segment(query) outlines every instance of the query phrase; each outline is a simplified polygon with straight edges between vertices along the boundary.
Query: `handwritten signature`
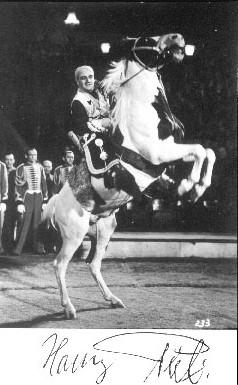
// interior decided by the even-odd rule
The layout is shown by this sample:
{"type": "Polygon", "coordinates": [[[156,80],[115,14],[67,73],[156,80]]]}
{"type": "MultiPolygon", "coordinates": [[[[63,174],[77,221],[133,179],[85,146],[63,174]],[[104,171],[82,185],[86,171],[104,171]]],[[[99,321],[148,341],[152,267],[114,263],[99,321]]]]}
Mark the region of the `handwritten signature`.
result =
{"type": "Polygon", "coordinates": [[[101,384],[109,375],[113,375],[113,366],[118,365],[118,358],[127,358],[126,366],[132,365],[135,360],[137,365],[144,373],[143,377],[141,381],[149,384],[153,378],[158,384],[159,380],[167,376],[172,382],[179,383],[183,382],[193,384],[198,384],[202,378],[208,379],[209,375],[206,369],[207,361],[206,354],[210,349],[203,339],[197,339],[184,335],[145,331],[137,332],[123,333],[111,336],[93,344],[94,354],[84,353],[73,354],[69,352],[69,338],[64,338],[60,339],[57,333],[51,334],[42,344],[43,348],[48,347],[46,358],[42,367],[47,370],[51,376],[58,375],[66,372],[74,374],[80,369],[93,365],[98,371],[95,381],[96,384],[101,384]],[[107,354],[101,359],[102,352],[107,354]],[[116,359],[113,363],[112,356],[116,359]],[[101,353],[95,354],[95,350],[101,353]]]}

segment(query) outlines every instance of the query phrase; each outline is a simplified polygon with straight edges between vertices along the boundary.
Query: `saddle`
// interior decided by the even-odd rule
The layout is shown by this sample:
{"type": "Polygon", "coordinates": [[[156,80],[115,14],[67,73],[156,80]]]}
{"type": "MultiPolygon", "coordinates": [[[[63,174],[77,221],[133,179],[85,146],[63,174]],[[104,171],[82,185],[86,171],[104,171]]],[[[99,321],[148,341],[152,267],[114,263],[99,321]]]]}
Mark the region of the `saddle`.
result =
{"type": "Polygon", "coordinates": [[[158,178],[156,182],[160,183],[160,177],[166,168],[166,164],[157,166],[153,165],[137,153],[111,141],[108,137],[99,133],[94,133],[90,134],[86,134],[80,139],[81,149],[85,153],[79,165],[75,167],[68,180],[76,198],[82,203],[83,198],[85,204],[89,207],[93,201],[100,206],[107,205],[109,201],[122,200],[126,200],[132,196],[137,201],[141,200],[142,194],[136,182],[135,178],[121,163],[121,159],[125,162],[130,164],[137,169],[140,170],[154,178],[158,178]],[[117,196],[119,191],[121,196],[117,196]]]}
{"type": "Polygon", "coordinates": [[[112,168],[120,163],[119,159],[113,148],[112,144],[109,142],[109,138],[107,138],[103,135],[99,133],[94,133],[90,134],[85,134],[82,138],[80,142],[84,152],[86,161],[90,174],[96,177],[102,177],[106,173],[112,168]]]}
{"type": "Polygon", "coordinates": [[[110,138],[100,133],[93,133],[91,134],[85,134],[81,140],[81,145],[83,149],[88,170],[91,176],[95,178],[103,178],[105,188],[110,189],[114,188],[119,191],[122,190],[135,199],[140,200],[141,196],[141,193],[136,183],[134,176],[125,169],[120,162],[120,156],[110,138]]]}

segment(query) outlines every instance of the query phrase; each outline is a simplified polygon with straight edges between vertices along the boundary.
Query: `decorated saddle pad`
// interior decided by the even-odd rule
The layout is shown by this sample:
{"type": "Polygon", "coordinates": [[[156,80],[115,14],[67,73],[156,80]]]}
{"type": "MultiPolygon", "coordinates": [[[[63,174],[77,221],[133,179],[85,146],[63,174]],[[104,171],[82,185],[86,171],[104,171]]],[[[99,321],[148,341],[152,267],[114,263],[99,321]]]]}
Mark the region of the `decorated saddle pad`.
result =
{"type": "Polygon", "coordinates": [[[82,139],[82,146],[84,150],[86,160],[89,171],[92,175],[97,176],[101,176],[115,165],[119,163],[119,158],[115,153],[113,144],[111,143],[110,139],[99,133],[93,133],[82,139]]]}

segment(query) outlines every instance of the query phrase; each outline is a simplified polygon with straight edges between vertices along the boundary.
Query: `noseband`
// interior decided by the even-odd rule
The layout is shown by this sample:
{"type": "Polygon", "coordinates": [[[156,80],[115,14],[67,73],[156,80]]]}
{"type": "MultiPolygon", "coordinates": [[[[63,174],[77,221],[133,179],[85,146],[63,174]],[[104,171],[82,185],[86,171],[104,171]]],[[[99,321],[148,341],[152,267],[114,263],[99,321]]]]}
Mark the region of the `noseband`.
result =
{"type": "MultiPolygon", "coordinates": [[[[137,47],[138,42],[141,38],[142,37],[137,37],[139,38],[136,38],[133,46],[131,50],[131,51],[136,62],[142,66],[142,68],[137,72],[129,78],[124,81],[119,85],[122,86],[123,86],[131,80],[142,72],[142,71],[147,70],[155,72],[157,71],[157,67],[150,67],[146,65],[146,64],[142,62],[136,53],[137,50],[141,50],[155,51],[159,53],[161,53],[159,49],[156,47],[150,46],[152,47],[144,46],[137,47]]],[[[126,70],[125,71],[126,73],[126,70]]]]}
{"type": "Polygon", "coordinates": [[[158,72],[158,69],[162,67],[169,58],[171,58],[175,51],[178,50],[183,54],[185,53],[185,47],[180,45],[176,43],[172,43],[170,47],[166,46],[163,50],[159,48],[153,38],[145,38],[140,37],[133,39],[134,43],[131,51],[136,62],[142,66],[140,70],[129,78],[122,82],[121,85],[122,86],[138,75],[144,70],[146,70],[154,72],[158,72]],[[142,51],[153,52],[158,56],[156,56],[155,65],[148,65],[139,57],[138,52],[144,52],[142,51]],[[163,62],[159,63],[159,58],[162,58],[163,62]]]}
{"type": "MultiPolygon", "coordinates": [[[[142,71],[147,70],[154,72],[158,72],[158,65],[157,65],[153,67],[150,66],[145,64],[139,57],[137,54],[137,51],[153,51],[160,55],[163,53],[157,46],[152,46],[154,45],[148,46],[144,45],[138,46],[138,42],[143,38],[139,37],[135,39],[134,44],[131,50],[131,51],[136,62],[142,66],[142,68],[136,73],[129,78],[124,81],[119,85],[122,86],[123,86],[131,80],[142,72],[142,71]]],[[[147,42],[150,40],[154,42],[154,40],[152,39],[147,38],[146,37],[145,42],[147,42]]]]}
{"type": "Polygon", "coordinates": [[[136,61],[137,62],[145,69],[151,71],[157,71],[158,66],[157,65],[152,67],[144,63],[137,54],[137,51],[150,51],[155,52],[158,54],[156,55],[161,55],[163,53],[157,46],[153,46],[154,42],[155,41],[151,38],[148,38],[144,39],[145,43],[151,42],[153,44],[149,45],[151,46],[145,45],[138,46],[138,44],[142,38],[140,37],[138,37],[135,41],[133,46],[131,50],[136,61]]]}

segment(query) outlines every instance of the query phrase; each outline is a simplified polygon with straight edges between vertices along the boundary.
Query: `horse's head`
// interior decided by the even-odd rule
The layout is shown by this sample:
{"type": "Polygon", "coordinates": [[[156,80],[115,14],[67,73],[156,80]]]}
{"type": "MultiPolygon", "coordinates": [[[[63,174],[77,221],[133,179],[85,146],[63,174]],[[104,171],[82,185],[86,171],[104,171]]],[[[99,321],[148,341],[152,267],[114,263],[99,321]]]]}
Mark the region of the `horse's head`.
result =
{"type": "MultiPolygon", "coordinates": [[[[179,34],[173,33],[161,36],[149,37],[128,38],[123,42],[125,44],[120,51],[123,57],[120,61],[111,63],[111,67],[103,81],[103,86],[105,93],[109,95],[112,101],[113,132],[119,127],[125,139],[135,137],[137,131],[153,131],[156,139],[158,136],[158,125],[161,118],[158,112],[153,105],[157,99],[159,89],[164,89],[161,81],[157,75],[157,71],[170,61],[180,62],[184,59],[185,42],[183,36],[179,34]]],[[[173,125],[173,119],[169,122],[173,125]]],[[[166,117],[169,114],[165,112],[166,117]]]]}
{"type": "Polygon", "coordinates": [[[178,63],[182,61],[184,57],[185,51],[185,43],[184,39],[182,35],[177,33],[171,33],[166,35],[151,37],[139,37],[135,39],[127,38],[129,42],[133,42],[133,47],[132,45],[131,52],[134,59],[147,69],[153,70],[158,69],[164,66],[167,62],[173,61],[178,63]]]}

